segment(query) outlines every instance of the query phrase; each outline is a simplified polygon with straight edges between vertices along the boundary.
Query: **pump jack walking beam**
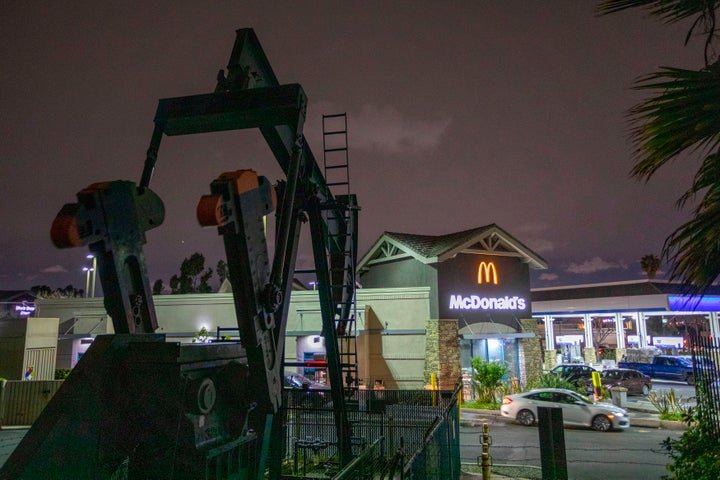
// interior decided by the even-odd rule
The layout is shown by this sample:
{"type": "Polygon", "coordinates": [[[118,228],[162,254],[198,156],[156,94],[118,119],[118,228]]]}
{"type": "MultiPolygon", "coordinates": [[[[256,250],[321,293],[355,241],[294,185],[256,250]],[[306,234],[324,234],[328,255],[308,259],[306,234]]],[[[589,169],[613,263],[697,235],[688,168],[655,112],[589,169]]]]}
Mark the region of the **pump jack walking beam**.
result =
{"type": "Polygon", "coordinates": [[[258,127],[286,175],[278,205],[275,254],[267,283],[254,299],[242,298],[241,292],[248,287],[244,274],[233,275],[238,249],[227,229],[219,228],[224,236],[242,341],[248,350],[248,364],[251,372],[265,371],[264,380],[258,380],[261,411],[269,415],[276,413],[280,403],[280,397],[285,331],[301,223],[307,213],[313,232],[325,232],[325,236],[313,234],[314,252],[323,313],[323,329],[328,347],[328,371],[339,445],[340,461],[343,466],[350,460],[350,428],[345,407],[341,360],[338,352],[334,320],[339,310],[347,310],[346,306],[333,301],[331,267],[325,257],[339,259],[349,248],[356,248],[357,235],[345,221],[340,204],[334,198],[302,132],[306,109],[306,98],[300,85],[280,85],[252,29],[239,29],[229,63],[227,77],[221,70],[214,93],[160,100],[156,114],[154,130],[140,183],[141,188],[148,186],[153,174],[163,133],[169,136],[258,127]],[[332,214],[333,222],[324,222],[320,210],[337,210],[332,214]],[[247,316],[247,300],[254,300],[256,309],[247,316]],[[250,354],[257,347],[257,354],[250,354]]]}

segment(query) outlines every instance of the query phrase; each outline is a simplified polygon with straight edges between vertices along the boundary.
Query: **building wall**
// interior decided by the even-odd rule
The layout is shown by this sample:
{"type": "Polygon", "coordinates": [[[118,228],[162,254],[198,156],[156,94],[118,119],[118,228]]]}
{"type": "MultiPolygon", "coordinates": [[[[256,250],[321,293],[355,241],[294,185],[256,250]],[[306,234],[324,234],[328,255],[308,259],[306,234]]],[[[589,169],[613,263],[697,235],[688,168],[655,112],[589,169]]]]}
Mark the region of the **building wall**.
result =
{"type": "Polygon", "coordinates": [[[25,333],[26,319],[21,320],[13,319],[0,320],[0,378],[12,380],[20,380],[22,373],[25,343],[25,333]]]}
{"type": "MultiPolygon", "coordinates": [[[[356,296],[358,308],[357,317],[359,378],[367,385],[372,385],[375,380],[381,380],[387,388],[421,388],[424,384],[423,377],[425,362],[425,323],[430,317],[430,289],[426,287],[413,288],[359,289],[356,296]]],[[[217,327],[238,328],[232,294],[165,295],[155,296],[154,301],[159,326],[158,333],[165,333],[168,341],[191,342],[197,332],[204,326],[213,337],[217,327]]],[[[299,338],[321,334],[322,324],[317,291],[293,291],[288,312],[285,345],[285,361],[297,361],[299,354],[296,347],[299,338]]],[[[72,319],[106,315],[101,299],[52,299],[42,300],[39,307],[43,314],[55,313],[64,322],[72,319]]],[[[88,328],[98,322],[75,322],[73,332],[74,336],[82,336],[81,328],[84,324],[88,328]]],[[[63,355],[75,355],[74,351],[67,352],[70,347],[64,347],[63,355]]]]}
{"type": "Polygon", "coordinates": [[[11,319],[0,321],[0,377],[12,380],[22,380],[29,367],[33,369],[32,378],[39,380],[52,380],[54,375],[58,337],[58,318],[47,318],[25,317],[20,319],[11,319]]]}
{"type": "Polygon", "coordinates": [[[409,258],[392,262],[373,265],[371,269],[361,274],[360,281],[364,288],[378,289],[412,287],[430,287],[430,318],[439,318],[438,293],[437,289],[438,283],[438,274],[436,266],[424,264],[417,260],[409,258]]]}

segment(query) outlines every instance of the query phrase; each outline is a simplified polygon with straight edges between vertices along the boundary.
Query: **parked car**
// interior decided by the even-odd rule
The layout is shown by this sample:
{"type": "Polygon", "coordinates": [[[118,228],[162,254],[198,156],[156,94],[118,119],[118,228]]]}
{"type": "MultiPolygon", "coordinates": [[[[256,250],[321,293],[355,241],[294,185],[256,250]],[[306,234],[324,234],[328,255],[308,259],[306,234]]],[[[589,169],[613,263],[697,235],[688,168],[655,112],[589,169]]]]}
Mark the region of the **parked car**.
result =
{"type": "Polygon", "coordinates": [[[594,368],[580,364],[561,364],[550,370],[550,373],[563,377],[573,383],[576,383],[581,385],[585,384],[592,379],[592,373],[596,371],[594,368]]]}
{"type": "Polygon", "coordinates": [[[695,385],[695,380],[692,361],[679,356],[659,355],[652,358],[652,361],[648,363],[638,362],[630,362],[622,361],[618,363],[618,368],[627,368],[637,370],[653,378],[668,380],[683,381],[690,385],[695,385]]]}
{"type": "Polygon", "coordinates": [[[332,405],[331,399],[330,386],[322,383],[311,380],[299,373],[290,373],[285,376],[285,387],[291,390],[291,402],[296,405],[301,405],[305,408],[326,408],[332,405]]]}
{"type": "Polygon", "coordinates": [[[502,416],[514,419],[523,425],[528,426],[535,424],[538,417],[537,407],[562,408],[564,425],[589,427],[604,432],[613,429],[626,429],[630,427],[630,422],[627,411],[610,403],[593,402],[588,398],[575,392],[565,389],[537,389],[522,393],[504,396],[501,408],[502,416]]]}
{"type": "Polygon", "coordinates": [[[285,386],[295,389],[314,390],[331,390],[329,385],[311,380],[301,374],[297,373],[291,373],[286,375],[285,380],[285,386]]]}
{"type": "MultiPolygon", "coordinates": [[[[628,389],[627,395],[648,395],[652,387],[651,378],[639,371],[631,369],[617,368],[600,371],[601,385],[609,389],[615,387],[623,387],[628,389]]],[[[593,390],[592,380],[587,383],[589,391],[593,390]]]]}

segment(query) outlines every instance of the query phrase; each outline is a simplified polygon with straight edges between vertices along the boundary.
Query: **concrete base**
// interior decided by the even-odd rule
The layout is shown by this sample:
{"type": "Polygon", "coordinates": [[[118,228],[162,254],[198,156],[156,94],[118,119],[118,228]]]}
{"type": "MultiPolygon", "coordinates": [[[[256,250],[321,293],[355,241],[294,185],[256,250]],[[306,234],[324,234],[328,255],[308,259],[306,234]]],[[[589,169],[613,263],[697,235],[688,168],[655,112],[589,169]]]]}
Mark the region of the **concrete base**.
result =
{"type": "Polygon", "coordinates": [[[544,370],[550,370],[557,365],[557,352],[554,350],[544,350],[544,370]]]}
{"type": "Polygon", "coordinates": [[[584,362],[587,364],[593,364],[597,363],[597,360],[596,351],[594,347],[583,348],[583,352],[584,362]]]}
{"type": "Polygon", "coordinates": [[[626,354],[627,349],[625,348],[616,348],[615,353],[615,357],[616,363],[619,363],[623,358],[626,354]]]}

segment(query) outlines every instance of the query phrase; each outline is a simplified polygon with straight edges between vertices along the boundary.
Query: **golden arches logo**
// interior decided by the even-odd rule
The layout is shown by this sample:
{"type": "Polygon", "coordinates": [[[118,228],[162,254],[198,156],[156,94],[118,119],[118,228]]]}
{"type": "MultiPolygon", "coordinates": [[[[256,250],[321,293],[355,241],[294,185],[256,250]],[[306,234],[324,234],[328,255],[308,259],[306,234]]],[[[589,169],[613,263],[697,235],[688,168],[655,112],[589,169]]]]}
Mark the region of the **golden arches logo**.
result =
{"type": "Polygon", "coordinates": [[[487,283],[492,283],[496,285],[498,284],[498,277],[496,268],[493,262],[488,262],[482,261],[478,267],[477,282],[478,284],[487,283]]]}

